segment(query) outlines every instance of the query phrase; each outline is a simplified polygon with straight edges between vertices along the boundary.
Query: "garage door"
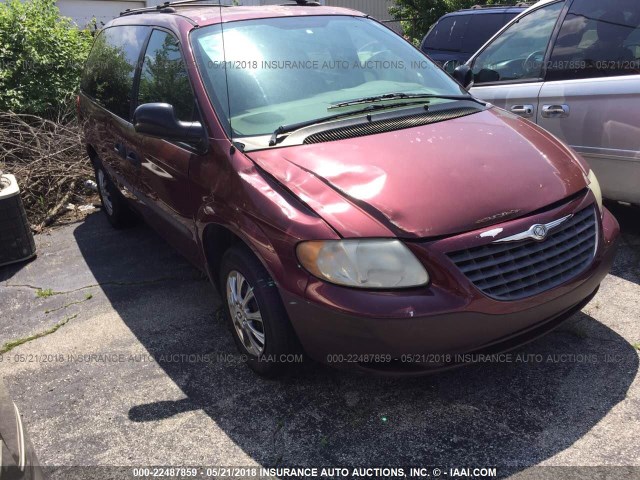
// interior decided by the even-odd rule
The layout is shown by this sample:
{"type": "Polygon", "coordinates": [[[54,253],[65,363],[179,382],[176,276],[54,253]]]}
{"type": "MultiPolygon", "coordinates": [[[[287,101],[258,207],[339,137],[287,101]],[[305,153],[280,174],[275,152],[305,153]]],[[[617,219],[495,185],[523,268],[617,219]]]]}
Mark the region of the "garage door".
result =
{"type": "Polygon", "coordinates": [[[117,16],[123,11],[127,9],[141,8],[145,7],[145,1],[114,1],[94,0],[90,1],[72,0],[58,0],[56,3],[62,14],[73,19],[79,27],[83,28],[95,17],[99,26],[106,23],[117,16]]]}

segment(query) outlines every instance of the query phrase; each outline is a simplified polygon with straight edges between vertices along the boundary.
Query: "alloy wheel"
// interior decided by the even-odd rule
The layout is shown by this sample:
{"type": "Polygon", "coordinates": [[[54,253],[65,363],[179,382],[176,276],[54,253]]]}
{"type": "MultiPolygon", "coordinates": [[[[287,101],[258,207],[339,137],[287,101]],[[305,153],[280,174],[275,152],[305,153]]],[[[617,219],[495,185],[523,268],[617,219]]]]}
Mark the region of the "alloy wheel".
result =
{"type": "Polygon", "coordinates": [[[264,352],[265,344],[265,339],[264,326],[261,313],[258,304],[257,299],[254,294],[254,289],[240,272],[233,270],[228,274],[227,281],[227,298],[229,311],[234,327],[239,338],[248,352],[252,355],[258,357],[264,352]]]}

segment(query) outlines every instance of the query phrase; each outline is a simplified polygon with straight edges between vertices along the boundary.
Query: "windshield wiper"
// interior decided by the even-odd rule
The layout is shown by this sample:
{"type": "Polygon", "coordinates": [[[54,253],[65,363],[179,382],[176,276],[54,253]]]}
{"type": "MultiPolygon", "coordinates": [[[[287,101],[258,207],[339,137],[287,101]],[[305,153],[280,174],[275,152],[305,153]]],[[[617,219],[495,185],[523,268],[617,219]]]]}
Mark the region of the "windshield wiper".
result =
{"type": "Polygon", "coordinates": [[[278,127],[273,133],[269,142],[269,146],[275,146],[278,140],[278,136],[283,134],[292,132],[303,128],[337,119],[380,110],[413,105],[415,104],[412,102],[406,102],[402,103],[397,103],[389,105],[379,104],[372,104],[360,109],[350,111],[336,114],[316,119],[278,127]]]}
{"type": "Polygon", "coordinates": [[[467,100],[485,105],[484,103],[475,98],[470,95],[451,95],[429,94],[411,94],[399,92],[395,93],[392,93],[368,97],[332,104],[328,109],[329,110],[351,107],[352,106],[368,104],[380,104],[380,102],[401,100],[418,101],[416,102],[424,101],[428,104],[428,100],[433,99],[467,100]]]}

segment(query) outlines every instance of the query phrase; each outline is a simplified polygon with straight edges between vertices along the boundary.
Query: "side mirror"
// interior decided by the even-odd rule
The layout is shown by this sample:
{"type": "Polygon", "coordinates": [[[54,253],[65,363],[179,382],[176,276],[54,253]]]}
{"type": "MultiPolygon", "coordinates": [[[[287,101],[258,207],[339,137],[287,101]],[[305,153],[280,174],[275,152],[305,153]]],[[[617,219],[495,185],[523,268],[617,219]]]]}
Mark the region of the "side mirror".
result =
{"type": "Polygon", "coordinates": [[[468,88],[471,83],[472,83],[473,79],[473,75],[471,67],[465,64],[463,64],[455,68],[452,75],[454,79],[458,81],[464,88],[468,88]]]}
{"type": "Polygon", "coordinates": [[[450,60],[446,62],[445,62],[443,66],[443,68],[448,74],[453,75],[453,74],[455,70],[459,65],[459,61],[457,60],[450,60]]]}
{"type": "Polygon", "coordinates": [[[204,136],[205,130],[200,122],[187,122],[181,121],[176,118],[174,108],[172,105],[164,103],[146,103],[138,106],[134,112],[133,121],[134,128],[137,133],[143,134],[168,140],[178,141],[188,143],[200,143],[204,136]]]}

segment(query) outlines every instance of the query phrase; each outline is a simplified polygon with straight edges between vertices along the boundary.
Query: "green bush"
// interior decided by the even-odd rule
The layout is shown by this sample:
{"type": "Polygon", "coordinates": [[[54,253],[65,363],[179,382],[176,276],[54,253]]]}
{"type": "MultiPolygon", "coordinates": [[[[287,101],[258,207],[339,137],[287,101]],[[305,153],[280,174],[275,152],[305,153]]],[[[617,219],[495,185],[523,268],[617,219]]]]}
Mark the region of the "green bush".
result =
{"type": "Polygon", "coordinates": [[[61,16],[54,0],[9,0],[5,3],[0,3],[0,111],[10,111],[52,117],[67,106],[70,99],[77,91],[81,72],[92,43],[92,36],[89,30],[79,30],[71,20],[61,16]]]}

